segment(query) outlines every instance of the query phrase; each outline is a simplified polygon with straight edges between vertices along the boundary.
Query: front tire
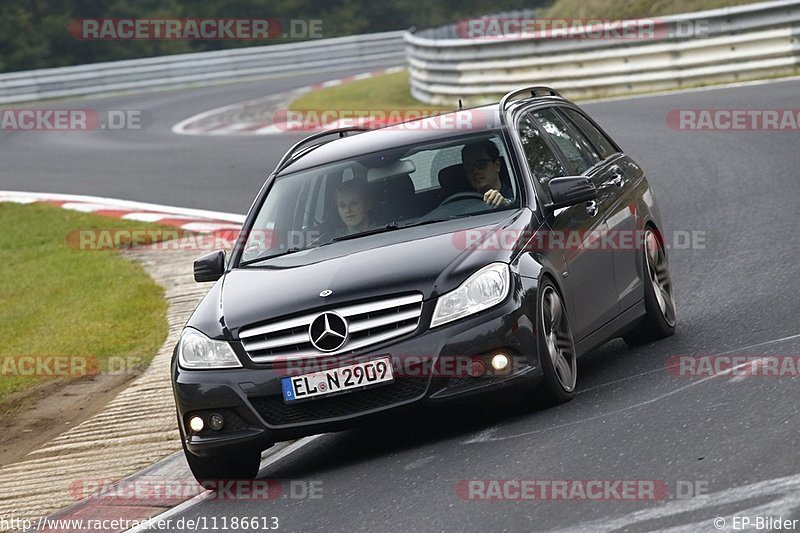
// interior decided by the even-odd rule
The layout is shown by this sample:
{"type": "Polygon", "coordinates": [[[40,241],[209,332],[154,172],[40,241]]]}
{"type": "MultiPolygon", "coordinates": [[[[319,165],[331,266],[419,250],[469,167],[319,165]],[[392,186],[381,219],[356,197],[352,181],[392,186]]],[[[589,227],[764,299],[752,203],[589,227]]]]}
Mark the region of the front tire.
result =
{"type": "Polygon", "coordinates": [[[543,390],[549,403],[556,404],[566,402],[574,397],[577,378],[577,356],[566,307],[561,296],[553,282],[544,277],[539,292],[537,304],[537,319],[539,327],[538,341],[540,360],[544,376],[543,390]]]}
{"type": "Polygon", "coordinates": [[[643,265],[646,315],[635,329],[622,337],[628,346],[635,346],[670,336],[675,332],[676,316],[672,284],[664,243],[659,233],[653,227],[649,227],[645,230],[643,246],[644,250],[643,265]]]}

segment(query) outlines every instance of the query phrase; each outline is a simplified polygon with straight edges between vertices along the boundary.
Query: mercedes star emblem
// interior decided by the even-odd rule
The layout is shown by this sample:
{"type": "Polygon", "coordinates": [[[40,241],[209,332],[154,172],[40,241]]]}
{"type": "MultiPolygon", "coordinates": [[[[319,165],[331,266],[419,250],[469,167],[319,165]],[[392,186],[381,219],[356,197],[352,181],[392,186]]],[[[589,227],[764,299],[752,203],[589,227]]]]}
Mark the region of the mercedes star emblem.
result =
{"type": "Polygon", "coordinates": [[[327,312],[321,314],[314,319],[309,327],[309,334],[312,345],[319,350],[323,352],[331,352],[339,349],[346,343],[348,334],[348,326],[346,321],[339,315],[333,312],[327,312]]]}

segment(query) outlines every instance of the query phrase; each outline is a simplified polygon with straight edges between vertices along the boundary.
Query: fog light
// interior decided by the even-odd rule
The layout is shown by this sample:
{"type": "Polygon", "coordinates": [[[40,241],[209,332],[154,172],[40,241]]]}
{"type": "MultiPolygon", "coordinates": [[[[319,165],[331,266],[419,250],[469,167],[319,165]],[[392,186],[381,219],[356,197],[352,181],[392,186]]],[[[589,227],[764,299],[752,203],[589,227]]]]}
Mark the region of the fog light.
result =
{"type": "Polygon", "coordinates": [[[223,416],[217,413],[213,413],[209,418],[209,427],[213,430],[218,431],[222,428],[224,424],[224,420],[223,416]]]}
{"type": "Polygon", "coordinates": [[[499,371],[505,370],[508,367],[509,361],[508,357],[504,354],[495,354],[491,360],[491,364],[494,370],[499,371]]]}
{"type": "Polygon", "coordinates": [[[189,424],[191,430],[197,433],[202,431],[204,427],[204,422],[202,418],[195,416],[190,419],[189,424]]]}
{"type": "Polygon", "coordinates": [[[468,368],[468,373],[471,377],[476,378],[480,377],[484,374],[485,370],[485,366],[482,360],[472,360],[468,368]]]}

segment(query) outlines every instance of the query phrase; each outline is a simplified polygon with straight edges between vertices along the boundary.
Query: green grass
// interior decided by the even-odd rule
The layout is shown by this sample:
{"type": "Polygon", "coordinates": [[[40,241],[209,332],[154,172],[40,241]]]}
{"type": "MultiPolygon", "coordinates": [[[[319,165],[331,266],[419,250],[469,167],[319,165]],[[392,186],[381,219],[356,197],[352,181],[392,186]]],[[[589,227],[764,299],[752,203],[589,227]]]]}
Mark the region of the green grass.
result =
{"type": "Polygon", "coordinates": [[[403,70],[395,73],[384,74],[361,80],[356,80],[341,85],[321,89],[307,93],[290,104],[289,108],[294,111],[319,110],[348,110],[361,111],[372,110],[381,111],[404,110],[451,111],[457,107],[457,101],[451,106],[436,106],[420,102],[411,96],[407,70],[403,70]]]}
{"type": "Polygon", "coordinates": [[[556,0],[552,6],[541,14],[541,18],[566,18],[577,19],[588,18],[621,19],[641,18],[661,16],[720,8],[738,5],[755,3],[751,0],[594,0],[590,2],[583,0],[556,0]]]}
{"type": "MultiPolygon", "coordinates": [[[[84,356],[89,361],[98,361],[102,370],[111,357],[134,357],[145,367],[165,340],[167,335],[166,306],[162,288],[155,283],[140,266],[120,256],[117,251],[80,250],[68,237],[77,230],[165,229],[155,225],[84,214],[47,205],[22,205],[0,202],[0,279],[2,283],[0,313],[0,358],[29,355],[44,356],[84,356]]],[[[5,366],[7,371],[0,373],[0,413],[11,410],[10,396],[46,381],[64,378],[10,375],[14,367],[5,366]]]]}

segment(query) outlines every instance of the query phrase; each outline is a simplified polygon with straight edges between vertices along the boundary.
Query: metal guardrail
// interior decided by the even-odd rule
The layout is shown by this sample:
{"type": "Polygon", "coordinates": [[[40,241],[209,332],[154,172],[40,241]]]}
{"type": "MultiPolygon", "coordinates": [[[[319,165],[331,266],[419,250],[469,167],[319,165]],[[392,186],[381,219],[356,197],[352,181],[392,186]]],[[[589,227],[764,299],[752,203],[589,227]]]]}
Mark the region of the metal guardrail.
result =
{"type": "Polygon", "coordinates": [[[654,38],[643,40],[544,39],[523,34],[512,38],[459,38],[441,39],[442,29],[404,34],[413,95],[419,100],[434,104],[451,104],[461,97],[473,104],[496,100],[496,96],[524,85],[548,85],[573,98],[670,89],[696,84],[714,83],[796,72],[800,63],[800,0],[782,0],[658,18],[659,30],[654,38]],[[701,35],[682,36],[680,31],[697,22],[704,22],[701,35]]]}
{"type": "Polygon", "coordinates": [[[273,75],[290,74],[312,71],[329,71],[360,67],[382,66],[393,62],[399,65],[405,62],[403,32],[397,31],[274,45],[110,62],[0,74],[0,104],[30,101],[49,98],[95,95],[128,91],[142,91],[204,83],[251,79],[273,75]]]}

